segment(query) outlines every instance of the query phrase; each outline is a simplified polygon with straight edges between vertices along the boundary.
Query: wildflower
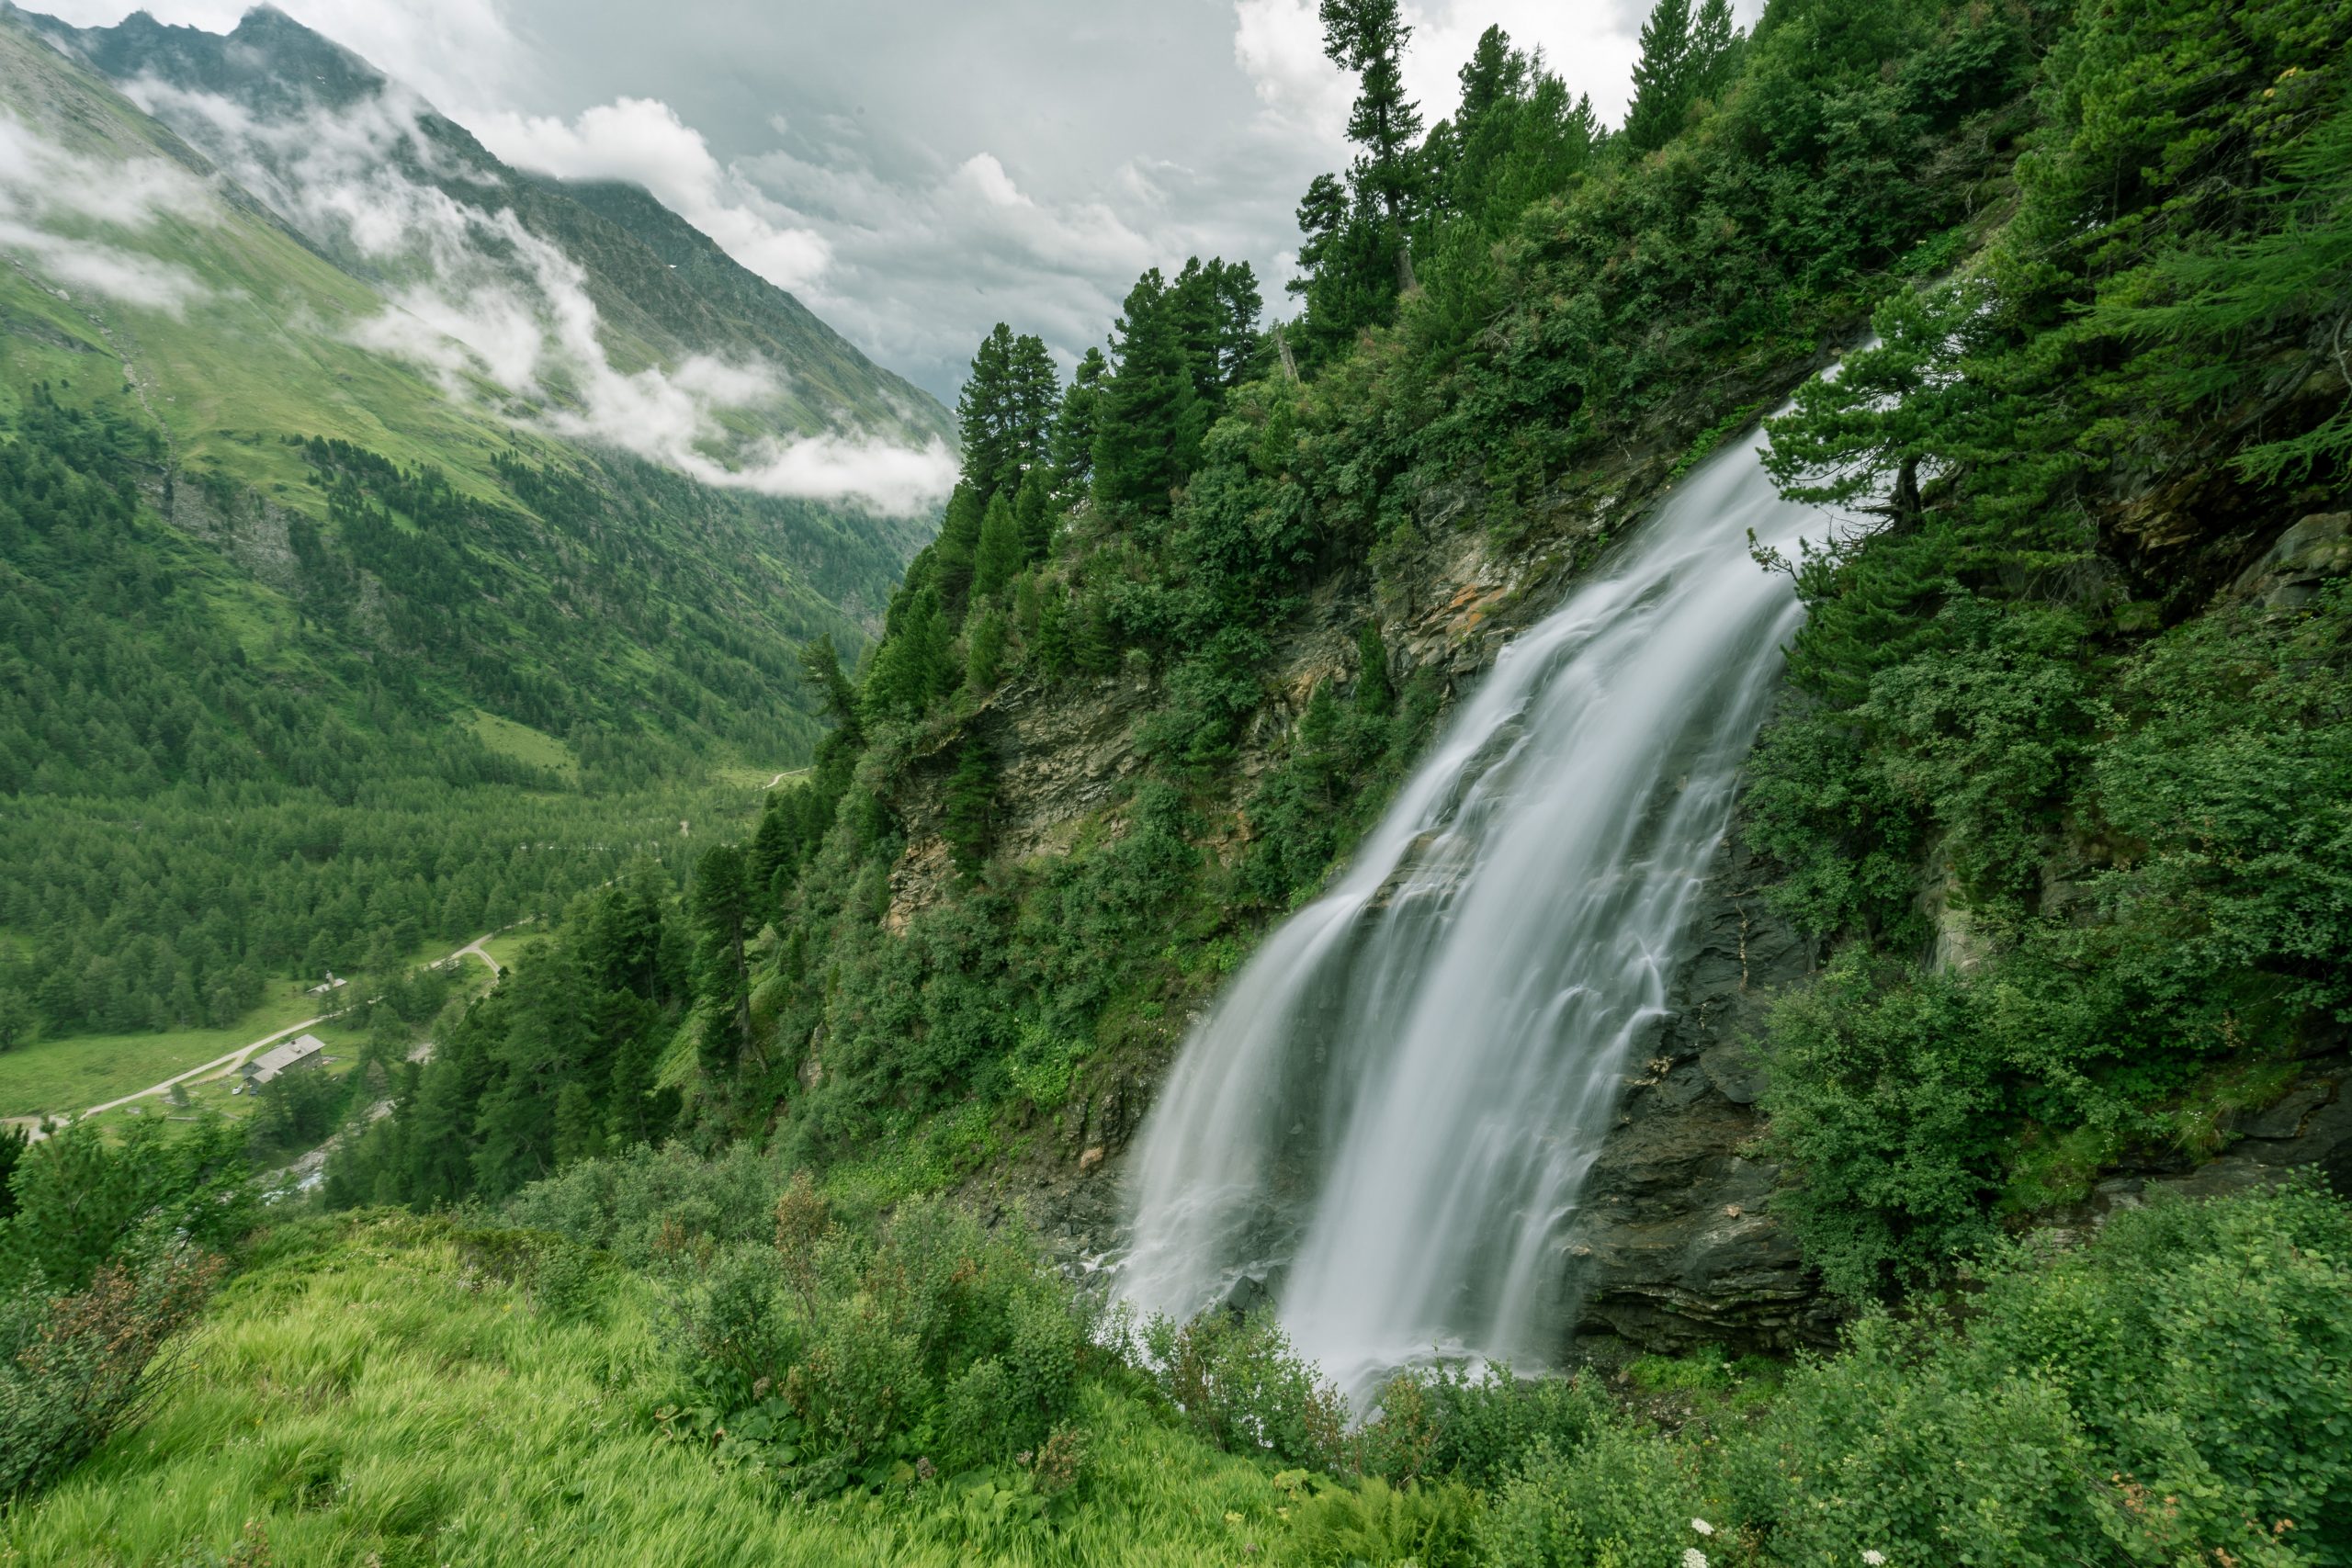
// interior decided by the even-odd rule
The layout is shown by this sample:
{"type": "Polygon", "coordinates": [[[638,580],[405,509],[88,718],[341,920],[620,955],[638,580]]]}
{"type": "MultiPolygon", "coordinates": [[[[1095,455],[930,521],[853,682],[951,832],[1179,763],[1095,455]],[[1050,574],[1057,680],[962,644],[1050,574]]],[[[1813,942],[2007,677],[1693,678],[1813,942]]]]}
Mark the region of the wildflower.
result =
{"type": "Polygon", "coordinates": [[[1714,1532],[1714,1527],[1705,1519],[1694,1517],[1690,1521],[1690,1529],[1702,1537],[1711,1537],[1714,1532]]]}
{"type": "Polygon", "coordinates": [[[1682,1568],[1709,1568],[1708,1559],[1703,1552],[1694,1547],[1683,1551],[1681,1561],[1682,1568]]]}
{"type": "Polygon", "coordinates": [[[1865,1550],[1861,1554],[1861,1560],[1867,1568],[1883,1568],[1887,1560],[1883,1552],[1874,1550],[1865,1550]]]}

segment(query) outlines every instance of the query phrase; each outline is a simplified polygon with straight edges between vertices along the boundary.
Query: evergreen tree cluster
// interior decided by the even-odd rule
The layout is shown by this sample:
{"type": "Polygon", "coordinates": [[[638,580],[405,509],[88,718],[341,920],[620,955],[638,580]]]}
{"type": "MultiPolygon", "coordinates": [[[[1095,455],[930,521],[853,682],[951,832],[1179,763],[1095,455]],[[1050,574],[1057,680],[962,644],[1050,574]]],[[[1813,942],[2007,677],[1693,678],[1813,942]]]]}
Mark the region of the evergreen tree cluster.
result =
{"type": "MultiPolygon", "coordinates": [[[[1871,6],[1824,0],[1783,10],[1738,59],[1738,81],[1654,159],[1621,155],[1541,63],[1491,32],[1464,74],[1459,110],[1412,147],[1432,181],[1403,213],[1419,239],[1415,285],[1328,352],[1263,331],[1249,270],[1212,260],[1138,278],[1103,349],[1090,352],[1053,404],[1036,342],[1002,326],[980,344],[964,398],[966,466],[937,540],[910,565],[870,660],[853,671],[831,646],[808,649],[807,682],[833,727],[809,773],[777,791],[741,852],[705,854],[679,906],[695,987],[683,1119],[713,1130],[775,1124],[796,1157],[820,1163],[932,1136],[939,1169],[963,1168],[988,1142],[959,1133],[1009,1107],[1056,1105],[1092,1074],[1158,1056],[1250,934],[1317,884],[1400,776],[1443,696],[1441,673],[1403,668],[1374,627],[1361,627],[1351,670],[1312,694],[1264,773],[1244,786],[1232,768],[1248,729],[1268,713],[1277,633],[1331,574],[1409,572],[1425,542],[1421,498],[1452,486],[1485,498],[1456,525],[1523,529],[1566,481],[1630,439],[1685,441],[1738,412],[1815,341],[1963,234],[1973,182],[1996,175],[2024,115],[2029,35],[2014,19],[1958,6],[1901,6],[1872,39],[1826,54],[1818,39],[1871,6]],[[1048,704],[1112,702],[1112,674],[1138,678],[1152,705],[1136,728],[1148,772],[1063,853],[1012,861],[999,692],[1048,704]],[[950,885],[913,910],[897,908],[914,848],[950,885]],[[1214,859],[1200,845],[1212,813],[1237,813],[1240,837],[1214,859]]],[[[1334,22],[1335,45],[1360,59],[1402,42],[1401,29],[1371,10],[1334,22]]]]}
{"type": "Polygon", "coordinates": [[[303,445],[320,515],[281,508],[216,476],[166,473],[156,439],[121,413],[66,407],[36,388],[0,442],[0,1049],[47,1035],[235,1024],[275,976],[395,976],[422,944],[461,942],[554,906],[642,854],[678,859],[681,818],[712,828],[724,809],[703,781],[715,753],[775,764],[802,758],[820,731],[796,649],[813,632],[855,633],[806,586],[877,602],[893,567],[888,547],[814,508],[712,495],[646,465],[563,470],[509,456],[497,465],[512,499],[491,502],[340,441],[303,445]],[[479,714],[537,728],[567,746],[492,746],[479,714]]]}
{"type": "Polygon", "coordinates": [[[679,1092],[663,1081],[663,1060],[695,987],[714,998],[726,997],[726,976],[713,969],[708,941],[717,899],[742,897],[739,852],[722,848],[706,854],[697,871],[692,916],[681,909],[673,884],[657,864],[639,860],[614,883],[577,896],[564,911],[557,937],[527,949],[498,987],[439,1028],[430,1060],[383,1063],[397,1111],[357,1131],[328,1161],[325,1192],[330,1204],[402,1203],[429,1208],[474,1196],[503,1198],[571,1163],[664,1138],[676,1120],[679,1092]],[[722,874],[713,873],[711,856],[733,857],[722,874]]]}
{"type": "Polygon", "coordinates": [[[1864,1293],[1936,1269],[2015,1213],[2080,1196],[2108,1162],[2150,1147],[2212,1148],[2230,1107],[2352,1018],[2352,840],[2336,807],[2352,778],[2352,731],[2340,696],[2352,664],[2352,604],[2338,582],[2251,598],[2227,586],[2292,525],[2322,529],[2352,493],[2352,411],[2343,357],[2352,239],[2352,13],[2340,6],[2135,0],[2076,11],[2046,55],[2015,218],[1953,276],[1891,297],[1873,316],[1876,338],[1771,424],[1770,468],[1790,495],[1857,508],[1863,522],[1789,566],[1812,612],[1791,657],[1801,704],[1769,731],[1757,761],[1749,838],[1786,869],[1776,898],[1837,955],[1821,987],[1785,1003],[1773,1024],[1775,1128],[1807,1182],[1803,1206],[1815,1253],[1845,1289],[1864,1293]]]}

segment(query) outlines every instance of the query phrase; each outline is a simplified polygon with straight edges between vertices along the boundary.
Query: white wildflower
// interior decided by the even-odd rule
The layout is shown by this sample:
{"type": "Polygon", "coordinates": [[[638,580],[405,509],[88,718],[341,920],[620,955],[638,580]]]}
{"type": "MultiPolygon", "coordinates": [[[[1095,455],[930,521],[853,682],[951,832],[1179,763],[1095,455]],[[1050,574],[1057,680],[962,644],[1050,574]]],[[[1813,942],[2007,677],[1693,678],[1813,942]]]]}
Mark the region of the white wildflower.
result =
{"type": "Polygon", "coordinates": [[[1869,1568],[1883,1568],[1888,1560],[1883,1552],[1872,1549],[1863,1551],[1860,1555],[1862,1562],[1869,1568]]]}
{"type": "Polygon", "coordinates": [[[1708,1568],[1708,1560],[1703,1552],[1695,1548],[1690,1548],[1683,1551],[1681,1559],[1682,1568],[1708,1568]]]}
{"type": "Polygon", "coordinates": [[[1715,1527],[1704,1519],[1695,1517],[1690,1520],[1690,1529],[1702,1537],[1711,1537],[1714,1532],[1715,1527]]]}

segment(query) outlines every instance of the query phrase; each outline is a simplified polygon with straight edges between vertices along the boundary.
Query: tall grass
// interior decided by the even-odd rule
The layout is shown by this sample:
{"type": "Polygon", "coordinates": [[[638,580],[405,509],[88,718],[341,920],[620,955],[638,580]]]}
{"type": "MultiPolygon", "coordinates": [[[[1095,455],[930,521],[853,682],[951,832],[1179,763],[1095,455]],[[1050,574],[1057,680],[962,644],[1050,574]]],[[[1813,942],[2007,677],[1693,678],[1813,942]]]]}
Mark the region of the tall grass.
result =
{"type": "Polygon", "coordinates": [[[664,1439],[656,1414],[673,1391],[656,1288],[617,1269],[603,1277],[593,1320],[560,1323],[442,1222],[381,1217],[313,1232],[229,1288],[187,1346],[185,1371],[143,1427],[117,1438],[51,1493],[0,1523],[0,1563],[153,1564],[261,1560],[284,1564],[588,1563],[770,1564],[1166,1563],[1270,1561],[1285,1498],[1261,1469],[1205,1449],[1110,1389],[1090,1387],[1083,1416],[1092,1442],[1082,1495],[1049,1523],[1001,1516],[992,1495],[944,1487],[807,1506],[785,1499],[743,1472],[718,1468],[703,1448],[664,1439]]]}

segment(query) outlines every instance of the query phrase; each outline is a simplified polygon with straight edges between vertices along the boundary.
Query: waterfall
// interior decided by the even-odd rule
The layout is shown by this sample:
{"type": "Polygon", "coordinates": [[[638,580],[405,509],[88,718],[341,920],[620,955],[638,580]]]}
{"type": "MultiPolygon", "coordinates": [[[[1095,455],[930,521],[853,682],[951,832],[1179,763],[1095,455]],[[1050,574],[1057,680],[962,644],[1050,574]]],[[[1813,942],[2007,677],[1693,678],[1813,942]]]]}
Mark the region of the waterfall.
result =
{"type": "Polygon", "coordinates": [[[1190,1036],[1144,1128],[1131,1177],[1134,1223],[1117,1293],[1142,1312],[1185,1317],[1220,1301],[1246,1302],[1267,1282],[1294,1345],[1360,1403],[1385,1371],[1437,1353],[1542,1365],[1558,1351],[1576,1291],[1566,1240],[1581,1186],[1614,1112],[1630,1058],[1656,1034],[1709,861],[1728,828],[1736,772],[1765,716],[1801,612],[1785,575],[1758,569],[1747,539],[1787,549],[1821,513],[1781,500],[1746,441],[1702,463],[1550,617],[1519,636],[1457,713],[1335,886],[1274,930],[1190,1036]]]}

